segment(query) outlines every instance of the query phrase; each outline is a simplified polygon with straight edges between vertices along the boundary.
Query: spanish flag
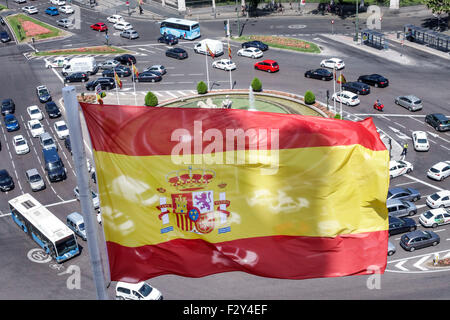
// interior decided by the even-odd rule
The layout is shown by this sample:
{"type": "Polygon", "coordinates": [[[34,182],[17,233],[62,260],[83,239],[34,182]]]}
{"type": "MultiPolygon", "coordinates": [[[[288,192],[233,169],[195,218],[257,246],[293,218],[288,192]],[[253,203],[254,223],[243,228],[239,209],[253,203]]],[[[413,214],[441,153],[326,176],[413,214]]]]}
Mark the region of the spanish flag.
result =
{"type": "Polygon", "coordinates": [[[137,67],[133,64],[132,66],[132,70],[134,74],[135,78],[138,78],[139,74],[137,67]]]}
{"type": "Polygon", "coordinates": [[[215,57],[214,53],[210,50],[207,44],[206,45],[206,49],[209,55],[214,59],[215,57]]]}
{"type": "Polygon", "coordinates": [[[114,68],[114,77],[118,87],[121,89],[122,89],[122,83],[119,76],[117,74],[114,68]]]}
{"type": "Polygon", "coordinates": [[[342,84],[346,83],[346,80],[343,74],[340,74],[336,81],[336,82],[340,84],[342,83],[342,84]]]}
{"type": "Polygon", "coordinates": [[[228,53],[230,60],[232,59],[231,50],[230,44],[228,42],[228,53]]]}
{"type": "Polygon", "coordinates": [[[97,171],[104,229],[112,281],[135,282],[166,274],[174,274],[187,277],[201,277],[221,272],[240,271],[264,277],[294,279],[372,274],[375,267],[383,274],[387,262],[388,222],[386,200],[389,183],[389,154],[370,118],[359,122],[345,121],[312,116],[294,115],[232,109],[169,108],[134,106],[103,105],[80,103],[91,139],[97,171]]]}

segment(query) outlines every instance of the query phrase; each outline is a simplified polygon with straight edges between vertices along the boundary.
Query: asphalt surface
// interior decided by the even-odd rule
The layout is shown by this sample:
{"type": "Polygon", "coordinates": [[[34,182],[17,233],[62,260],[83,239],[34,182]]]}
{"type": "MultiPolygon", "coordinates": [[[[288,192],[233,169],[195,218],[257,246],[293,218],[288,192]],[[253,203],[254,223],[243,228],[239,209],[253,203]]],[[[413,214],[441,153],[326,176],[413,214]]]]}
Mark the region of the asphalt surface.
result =
{"type": "MultiPolygon", "coordinates": [[[[348,82],[363,74],[378,72],[390,79],[389,88],[373,88],[369,96],[360,96],[361,104],[355,107],[343,107],[347,118],[353,119],[373,116],[376,125],[397,142],[408,141],[410,148],[406,159],[415,165],[412,174],[392,179],[391,186],[410,186],[419,190],[423,198],[417,202],[419,210],[413,218],[418,222],[418,216],[427,210],[424,197],[440,189],[450,189],[450,179],[438,183],[426,178],[426,172],[433,164],[450,158],[450,133],[437,133],[423,121],[426,113],[439,112],[449,115],[448,76],[450,69],[447,61],[410,48],[393,47],[404,52],[412,64],[403,65],[320,36],[327,28],[325,22],[312,19],[273,18],[246,24],[244,34],[254,33],[280,35],[293,34],[297,37],[315,42],[323,48],[325,54],[319,55],[294,53],[271,48],[264,53],[264,58],[279,60],[281,71],[272,75],[253,69],[254,60],[235,55],[240,43],[232,42],[233,59],[238,69],[232,72],[232,84],[234,88],[247,89],[255,76],[262,80],[263,88],[280,90],[303,95],[306,90],[312,89],[320,101],[326,102],[326,90],[333,92],[333,83],[304,78],[305,70],[318,67],[321,60],[332,55],[341,58],[347,63],[343,72],[348,82]],[[394,96],[413,93],[424,100],[424,110],[412,113],[394,104],[394,96]],[[432,150],[424,153],[414,152],[410,138],[412,129],[428,131],[432,150]],[[378,97],[386,106],[383,114],[374,113],[371,106],[378,97]],[[288,28],[293,25],[307,25],[300,29],[288,28]]],[[[8,200],[22,193],[31,192],[24,175],[26,170],[35,167],[46,177],[42,164],[41,149],[26,128],[26,107],[34,104],[43,108],[35,93],[36,85],[45,84],[49,88],[55,101],[59,102],[63,85],[58,69],[44,69],[44,59],[27,59],[23,53],[31,51],[29,45],[0,44],[0,64],[2,68],[0,98],[12,97],[16,104],[16,114],[22,127],[19,131],[7,133],[2,122],[0,137],[2,144],[0,155],[1,168],[8,169],[17,185],[13,191],[0,194],[0,268],[3,272],[0,299],[95,299],[95,290],[85,242],[78,240],[83,249],[82,255],[57,266],[54,261],[38,263],[27,257],[27,253],[38,246],[13,223],[8,213],[8,200]],[[30,154],[18,156],[13,152],[11,140],[15,134],[23,134],[31,146],[30,154]],[[81,288],[70,290],[66,285],[72,265],[81,269],[81,288]]],[[[441,237],[441,243],[436,247],[431,247],[411,253],[404,251],[398,244],[399,235],[389,238],[397,246],[397,253],[388,259],[387,271],[381,276],[380,289],[368,289],[368,276],[302,280],[298,281],[262,278],[239,272],[232,272],[194,279],[170,275],[157,277],[148,281],[163,292],[165,299],[256,299],[294,300],[306,299],[449,299],[449,269],[434,269],[426,265],[434,253],[439,251],[442,257],[450,252],[450,226],[445,225],[435,229],[441,237]]],[[[124,46],[135,52],[138,70],[154,64],[164,64],[168,70],[162,81],[154,84],[136,84],[137,93],[152,91],[158,93],[160,101],[195,90],[197,81],[206,81],[205,56],[193,53],[194,42],[182,41],[178,46],[187,50],[190,58],[180,61],[165,57],[166,46],[155,42],[159,31],[156,24],[136,21],[136,28],[141,34],[141,39],[130,41],[110,33],[112,44],[124,46]]],[[[68,173],[68,180],[52,184],[46,179],[47,189],[33,194],[39,201],[46,205],[63,221],[69,213],[81,210],[73,192],[76,182],[71,156],[59,140],[58,147],[68,173]]],[[[71,38],[37,44],[39,50],[76,47],[99,44],[105,39],[103,34],[89,30],[88,25],[104,18],[86,9],[81,30],[74,30],[71,38]]],[[[208,68],[213,89],[230,87],[229,72],[208,68]]],[[[221,38],[223,34],[223,21],[201,23],[203,37],[221,38]]],[[[401,29],[404,21],[386,19],[384,27],[393,31],[401,29]]],[[[134,89],[130,78],[123,78],[124,86],[118,99],[134,89]]],[[[51,133],[54,120],[45,117],[43,124],[51,133]]],[[[38,14],[37,18],[51,23],[57,19],[38,14]]],[[[342,25],[339,32],[348,33],[347,26],[342,25]]],[[[82,85],[76,84],[77,92],[85,91],[82,85]]],[[[37,0],[32,5],[48,5],[37,0]]],[[[109,289],[112,298],[114,282],[109,289]]],[[[95,58],[102,61],[112,57],[95,58]]],[[[212,59],[207,57],[206,61],[211,65],[212,59]]]]}

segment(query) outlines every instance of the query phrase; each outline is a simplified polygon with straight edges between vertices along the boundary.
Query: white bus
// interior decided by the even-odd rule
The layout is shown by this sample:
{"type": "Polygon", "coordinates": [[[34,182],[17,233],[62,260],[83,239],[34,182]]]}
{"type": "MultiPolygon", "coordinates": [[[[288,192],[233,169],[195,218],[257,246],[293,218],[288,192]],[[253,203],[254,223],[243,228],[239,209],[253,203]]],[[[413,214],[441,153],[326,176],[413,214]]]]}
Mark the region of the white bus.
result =
{"type": "Polygon", "coordinates": [[[8,202],[13,221],[39,245],[44,250],[59,263],[63,262],[79,254],[80,252],[75,235],[68,227],[45,207],[37,201],[34,197],[27,193],[12,199],[8,202]]]}
{"type": "Polygon", "coordinates": [[[171,34],[176,37],[183,39],[192,40],[197,38],[201,36],[199,22],[195,21],[181,19],[175,18],[168,18],[160,23],[160,31],[161,35],[167,34],[171,34]]]}

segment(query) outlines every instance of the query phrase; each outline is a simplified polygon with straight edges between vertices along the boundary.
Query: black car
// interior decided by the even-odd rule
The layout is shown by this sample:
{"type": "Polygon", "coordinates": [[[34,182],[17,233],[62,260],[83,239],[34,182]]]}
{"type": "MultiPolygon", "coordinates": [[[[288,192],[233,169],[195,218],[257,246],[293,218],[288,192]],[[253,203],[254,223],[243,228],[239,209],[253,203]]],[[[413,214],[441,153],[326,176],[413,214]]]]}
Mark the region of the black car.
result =
{"type": "Polygon", "coordinates": [[[254,47],[260,49],[261,51],[265,51],[269,49],[268,45],[260,41],[255,40],[255,41],[244,42],[242,45],[242,48],[254,47]]]}
{"type": "Polygon", "coordinates": [[[4,31],[0,33],[0,40],[3,44],[4,43],[11,41],[11,39],[9,35],[6,31],[4,31]]]}
{"type": "Polygon", "coordinates": [[[12,178],[8,172],[7,170],[3,169],[1,170],[0,171],[0,190],[4,192],[14,189],[14,183],[12,178]]]}
{"type": "Polygon", "coordinates": [[[61,116],[61,113],[59,108],[56,104],[56,103],[52,101],[45,103],[45,109],[50,119],[51,118],[57,118],[61,116]]]}
{"type": "Polygon", "coordinates": [[[166,34],[158,38],[158,42],[160,43],[164,43],[170,45],[174,45],[178,43],[178,40],[174,35],[170,34],[166,34]]]}
{"type": "Polygon", "coordinates": [[[68,83],[73,82],[84,82],[89,80],[89,77],[87,73],[81,72],[77,72],[66,76],[64,80],[64,81],[68,83]]]}
{"type": "Polygon", "coordinates": [[[165,54],[168,57],[170,57],[178,59],[183,59],[188,58],[188,54],[184,49],[178,48],[170,48],[172,49],[168,49],[165,54]]]}
{"type": "Polygon", "coordinates": [[[50,101],[52,101],[52,98],[46,86],[43,85],[41,86],[36,87],[36,92],[40,102],[43,103],[50,101]]]}
{"type": "Polygon", "coordinates": [[[135,81],[138,82],[157,82],[162,80],[162,78],[159,74],[151,72],[143,72],[139,74],[135,81]]]}
{"type": "Polygon", "coordinates": [[[332,80],[333,78],[333,73],[327,69],[319,68],[320,69],[309,70],[305,72],[305,77],[310,78],[318,79],[323,80],[332,80]]]}
{"type": "Polygon", "coordinates": [[[119,77],[127,77],[131,75],[131,69],[127,67],[118,66],[117,68],[105,70],[102,72],[102,76],[105,77],[114,77],[114,70],[119,77]]]}
{"type": "Polygon", "coordinates": [[[9,99],[4,99],[2,102],[1,109],[1,113],[3,116],[7,114],[13,114],[15,111],[15,104],[12,99],[8,98],[9,99]]]}
{"type": "Polygon", "coordinates": [[[347,82],[342,84],[342,90],[349,91],[355,93],[359,95],[366,95],[370,93],[370,86],[364,83],[360,82],[347,82]]]}
{"type": "Polygon", "coordinates": [[[132,55],[128,54],[124,54],[122,55],[114,58],[114,60],[115,60],[121,63],[121,64],[128,65],[136,64],[136,58],[132,55]]]}
{"type": "Polygon", "coordinates": [[[0,16],[0,23],[1,25],[5,25],[5,21],[4,21],[3,17],[0,16]]]}
{"type": "Polygon", "coordinates": [[[68,151],[72,154],[72,150],[71,145],[70,136],[66,136],[64,140],[64,144],[68,151]]]}
{"type": "Polygon", "coordinates": [[[389,217],[389,236],[402,233],[409,232],[413,231],[417,229],[417,226],[414,220],[410,218],[405,217],[401,218],[390,216],[389,217]]]}
{"type": "Polygon", "coordinates": [[[433,113],[435,114],[428,114],[425,119],[425,122],[432,126],[436,131],[446,131],[450,130],[450,120],[443,114],[437,113],[433,113]]]}
{"type": "Polygon", "coordinates": [[[113,78],[107,77],[103,77],[105,78],[99,78],[95,80],[91,81],[86,84],[86,89],[90,91],[94,91],[97,85],[101,84],[101,89],[103,90],[107,90],[115,88],[115,82],[113,78]]]}
{"type": "Polygon", "coordinates": [[[362,75],[358,78],[358,82],[362,82],[376,87],[387,87],[389,84],[389,80],[386,78],[378,74],[372,74],[370,75],[362,75]]]}

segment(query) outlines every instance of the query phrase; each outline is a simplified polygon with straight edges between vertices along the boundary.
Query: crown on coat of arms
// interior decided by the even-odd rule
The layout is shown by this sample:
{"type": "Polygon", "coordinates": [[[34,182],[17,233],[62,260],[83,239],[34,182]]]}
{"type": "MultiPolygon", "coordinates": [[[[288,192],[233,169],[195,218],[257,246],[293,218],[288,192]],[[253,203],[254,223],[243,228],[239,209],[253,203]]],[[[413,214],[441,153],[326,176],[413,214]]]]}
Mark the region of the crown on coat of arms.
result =
{"type": "Polygon", "coordinates": [[[202,189],[206,187],[212,180],[215,176],[215,171],[211,170],[196,168],[190,166],[186,169],[182,169],[170,172],[166,176],[166,180],[179,191],[184,191],[202,189]]]}

